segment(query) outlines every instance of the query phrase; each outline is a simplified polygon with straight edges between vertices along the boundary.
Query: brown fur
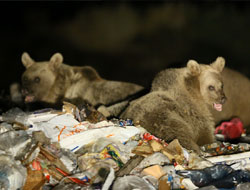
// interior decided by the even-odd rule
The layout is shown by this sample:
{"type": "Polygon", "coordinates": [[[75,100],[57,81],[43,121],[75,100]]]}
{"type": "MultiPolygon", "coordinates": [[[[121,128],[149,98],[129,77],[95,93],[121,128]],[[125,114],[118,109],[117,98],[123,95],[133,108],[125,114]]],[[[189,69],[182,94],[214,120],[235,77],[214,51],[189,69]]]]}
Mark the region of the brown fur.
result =
{"type": "Polygon", "coordinates": [[[139,120],[142,126],[146,128],[151,133],[167,141],[170,141],[177,138],[185,148],[195,150],[199,152],[199,145],[201,145],[214,142],[214,121],[208,106],[212,106],[213,103],[220,103],[225,97],[222,88],[222,82],[220,73],[223,69],[225,62],[223,58],[219,57],[215,62],[209,65],[198,64],[196,61],[190,60],[185,68],[175,69],[168,69],[161,72],[157,75],[152,84],[152,89],[150,93],[132,102],[122,115],[123,118],[131,118],[136,121],[139,120]],[[209,90],[209,85],[213,85],[215,89],[213,91],[209,90]]]}
{"type": "Polygon", "coordinates": [[[24,90],[26,97],[32,97],[32,101],[40,101],[50,103],[56,103],[60,102],[64,99],[69,100],[79,98],[83,99],[87,101],[93,105],[102,104],[109,104],[118,100],[123,99],[132,94],[136,93],[138,91],[144,89],[140,86],[135,84],[125,82],[111,81],[101,78],[95,69],[89,66],[84,66],[78,67],[74,66],[70,66],[62,63],[63,59],[62,55],[59,53],[54,54],[49,61],[39,62],[35,62],[26,52],[22,56],[22,62],[26,69],[22,76],[22,82],[24,90]]]}
{"type": "Polygon", "coordinates": [[[233,117],[239,117],[242,121],[249,134],[250,132],[250,99],[248,95],[250,95],[250,80],[246,77],[238,72],[228,68],[225,68],[222,73],[222,75],[224,83],[224,89],[225,93],[227,96],[228,100],[223,107],[224,107],[222,112],[217,112],[213,110],[211,110],[217,124],[222,121],[231,119],[233,117]]]}

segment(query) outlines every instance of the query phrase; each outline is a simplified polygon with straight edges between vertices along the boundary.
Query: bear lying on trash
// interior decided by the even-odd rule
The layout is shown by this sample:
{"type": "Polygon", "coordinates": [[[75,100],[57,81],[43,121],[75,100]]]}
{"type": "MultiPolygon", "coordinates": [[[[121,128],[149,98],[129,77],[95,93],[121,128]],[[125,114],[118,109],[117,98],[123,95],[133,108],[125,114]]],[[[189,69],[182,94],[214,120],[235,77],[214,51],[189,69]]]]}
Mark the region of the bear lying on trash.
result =
{"type": "Polygon", "coordinates": [[[215,125],[214,120],[208,106],[212,107],[218,111],[222,111],[222,105],[226,102],[226,97],[223,90],[223,84],[221,74],[225,64],[224,58],[218,57],[211,65],[199,64],[193,60],[189,60],[186,67],[178,69],[166,69],[158,74],[153,81],[152,85],[151,92],[144,96],[131,102],[127,109],[122,113],[121,117],[126,118],[130,118],[136,121],[140,121],[141,126],[147,129],[151,133],[169,142],[174,139],[177,138],[182,146],[199,152],[199,145],[203,145],[214,141],[214,131],[215,125]]]}
{"type": "Polygon", "coordinates": [[[70,66],[63,63],[63,56],[59,53],[54,54],[49,61],[40,62],[36,62],[25,52],[22,56],[21,60],[26,69],[22,76],[22,81],[23,93],[25,96],[25,102],[31,102],[38,101],[53,104],[61,103],[64,99],[70,100],[79,98],[86,101],[93,106],[102,104],[105,105],[125,98],[143,89],[141,86],[134,84],[125,82],[111,81],[101,78],[95,69],[89,66],[70,66]]]}

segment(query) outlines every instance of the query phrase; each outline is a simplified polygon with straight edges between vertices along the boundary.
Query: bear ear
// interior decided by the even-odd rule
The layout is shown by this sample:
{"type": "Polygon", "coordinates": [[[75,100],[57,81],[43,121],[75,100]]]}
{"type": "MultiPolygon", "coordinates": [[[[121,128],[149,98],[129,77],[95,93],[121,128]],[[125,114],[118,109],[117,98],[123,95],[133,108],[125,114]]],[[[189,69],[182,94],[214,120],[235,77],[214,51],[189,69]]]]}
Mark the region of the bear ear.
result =
{"type": "Polygon", "coordinates": [[[34,64],[35,61],[31,58],[27,52],[24,52],[21,57],[21,60],[26,69],[28,68],[33,64],[34,64]]]}
{"type": "Polygon", "coordinates": [[[211,62],[211,67],[215,69],[219,72],[223,72],[222,71],[225,66],[225,59],[222,57],[217,57],[217,58],[212,64],[211,62]]]}
{"type": "Polygon", "coordinates": [[[187,64],[187,68],[188,68],[190,73],[192,76],[196,76],[200,74],[201,71],[200,66],[195,60],[189,60],[187,64]]]}
{"type": "Polygon", "coordinates": [[[56,53],[51,57],[50,61],[50,65],[52,69],[57,69],[60,65],[60,63],[61,65],[63,61],[63,57],[62,54],[58,53],[56,53]]]}

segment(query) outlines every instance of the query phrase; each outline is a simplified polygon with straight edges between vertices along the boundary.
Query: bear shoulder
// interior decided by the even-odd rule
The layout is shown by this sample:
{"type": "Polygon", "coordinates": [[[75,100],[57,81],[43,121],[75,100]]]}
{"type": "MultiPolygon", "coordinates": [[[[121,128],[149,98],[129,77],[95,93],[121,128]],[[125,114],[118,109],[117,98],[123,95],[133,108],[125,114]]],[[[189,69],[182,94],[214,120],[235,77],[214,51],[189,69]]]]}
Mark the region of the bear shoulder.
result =
{"type": "Polygon", "coordinates": [[[93,67],[89,66],[82,66],[80,67],[72,67],[73,70],[75,74],[79,74],[79,77],[81,77],[88,80],[89,81],[91,81],[102,80],[102,79],[99,74],[93,67]]]}
{"type": "Polygon", "coordinates": [[[151,88],[152,91],[163,90],[167,90],[174,85],[178,84],[177,83],[177,80],[179,71],[176,69],[165,69],[157,74],[153,80],[151,88]]]}

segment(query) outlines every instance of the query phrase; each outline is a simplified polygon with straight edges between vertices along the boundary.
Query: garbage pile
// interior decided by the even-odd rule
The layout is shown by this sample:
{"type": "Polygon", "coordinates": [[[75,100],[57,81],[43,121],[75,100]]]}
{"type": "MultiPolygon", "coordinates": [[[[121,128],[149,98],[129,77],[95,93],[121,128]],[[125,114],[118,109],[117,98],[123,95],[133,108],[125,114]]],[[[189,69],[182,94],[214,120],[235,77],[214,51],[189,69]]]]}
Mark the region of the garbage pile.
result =
{"type": "Polygon", "coordinates": [[[218,143],[201,147],[201,155],[183,148],[176,139],[168,143],[148,133],[139,122],[134,123],[130,120],[113,119],[108,120],[99,112],[87,105],[76,106],[65,101],[62,110],[45,109],[32,112],[24,112],[18,108],[12,109],[0,116],[0,189],[46,190],[107,190],[111,189],[115,190],[140,189],[146,190],[191,189],[217,189],[221,188],[240,189],[249,189],[250,181],[249,144],[243,143],[238,145],[218,143]],[[227,160],[215,157],[223,154],[240,153],[245,155],[239,159],[227,160]]]}

